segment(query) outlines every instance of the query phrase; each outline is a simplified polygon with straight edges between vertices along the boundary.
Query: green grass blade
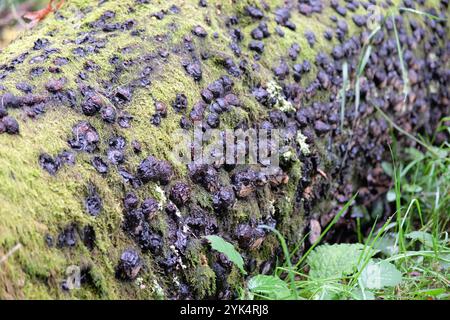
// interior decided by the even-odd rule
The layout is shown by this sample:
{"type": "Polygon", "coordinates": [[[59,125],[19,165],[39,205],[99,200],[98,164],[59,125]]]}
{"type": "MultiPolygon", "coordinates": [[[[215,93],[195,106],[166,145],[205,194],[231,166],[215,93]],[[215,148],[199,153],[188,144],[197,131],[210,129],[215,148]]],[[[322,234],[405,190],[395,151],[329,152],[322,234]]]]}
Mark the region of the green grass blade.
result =
{"type": "Polygon", "coordinates": [[[400,64],[402,75],[403,82],[404,86],[403,87],[404,99],[406,102],[406,99],[409,94],[410,90],[408,73],[405,66],[403,55],[403,51],[401,46],[399,37],[394,17],[392,15],[392,19],[396,41],[397,48],[400,64]]]}
{"type": "Polygon", "coordinates": [[[423,11],[417,10],[412,8],[400,7],[399,10],[400,11],[408,12],[424,16],[430,19],[438,21],[446,21],[446,19],[442,18],[439,17],[423,11]]]}
{"type": "Polygon", "coordinates": [[[262,229],[270,230],[272,232],[276,235],[282,247],[283,253],[285,256],[286,263],[288,266],[289,270],[288,274],[290,279],[291,285],[291,289],[293,293],[295,298],[298,299],[298,296],[297,291],[295,285],[295,278],[294,276],[292,264],[290,259],[290,255],[286,242],[284,238],[279,231],[272,227],[265,225],[259,225],[258,227],[262,229]]]}

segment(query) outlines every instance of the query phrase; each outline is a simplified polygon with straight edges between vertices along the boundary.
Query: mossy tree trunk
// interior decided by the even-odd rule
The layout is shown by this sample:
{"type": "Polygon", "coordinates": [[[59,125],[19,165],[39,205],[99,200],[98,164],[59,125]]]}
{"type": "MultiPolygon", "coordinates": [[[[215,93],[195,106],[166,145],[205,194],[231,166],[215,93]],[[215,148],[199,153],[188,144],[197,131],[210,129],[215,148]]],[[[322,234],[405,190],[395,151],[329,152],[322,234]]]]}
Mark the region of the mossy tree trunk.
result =
{"type": "MultiPolygon", "coordinates": [[[[245,280],[238,270],[210,248],[201,238],[208,234],[217,234],[236,245],[243,256],[249,273],[274,271],[276,255],[281,254],[276,237],[257,229],[258,224],[269,224],[281,231],[291,246],[298,244],[310,226],[312,240],[352,196],[359,190],[358,205],[389,208],[380,197],[389,187],[389,180],[380,167],[381,161],[389,159],[389,126],[376,112],[369,99],[378,59],[372,59],[362,85],[364,92],[358,114],[354,112],[353,89],[349,89],[342,131],[340,127],[341,103],[339,92],[342,86],[341,67],[344,60],[349,60],[351,76],[359,57],[363,29],[357,27],[350,11],[341,21],[347,21],[348,30],[339,29],[330,17],[336,14],[327,0],[315,8],[303,0],[301,6],[295,1],[209,1],[205,7],[197,1],[68,0],[61,9],[24,34],[0,54],[0,97],[8,115],[3,117],[4,131],[14,133],[14,118],[18,123],[20,134],[0,134],[0,258],[0,298],[220,298],[232,298],[245,280]],[[174,132],[182,127],[189,131],[199,112],[213,127],[219,122],[219,129],[264,127],[287,128],[281,168],[277,175],[260,177],[259,166],[237,165],[216,165],[193,175],[186,165],[175,162],[172,151],[180,142],[174,132]],[[156,210],[145,216],[149,239],[131,235],[124,223],[130,212],[124,205],[124,198],[131,199],[130,193],[136,195],[140,206],[144,199],[155,199],[156,210]],[[136,278],[131,281],[117,279],[116,268],[121,255],[129,247],[139,253],[142,265],[136,278]],[[174,174],[144,183],[138,169],[141,161],[150,156],[168,163],[174,174]],[[355,43],[343,57],[317,56],[321,52],[330,54],[341,31],[343,43],[355,35],[355,43]],[[71,270],[79,266],[82,277],[81,289],[65,290],[71,270]],[[238,199],[225,208],[219,207],[224,201],[217,192],[230,190],[232,186],[238,199]],[[230,97],[217,101],[224,93],[203,90],[219,79],[230,97]],[[183,182],[190,191],[185,198],[173,190],[183,182]],[[224,113],[214,111],[224,100],[229,105],[224,113]],[[308,44],[308,31],[315,33],[315,45],[308,44]],[[335,33],[332,40],[325,39],[324,33],[335,33]]],[[[395,48],[390,48],[393,74],[377,80],[392,88],[391,96],[381,99],[381,107],[409,132],[430,132],[437,119],[449,109],[444,93],[447,79],[434,79],[444,73],[441,65],[430,71],[428,55],[421,56],[427,65],[410,73],[413,96],[403,103],[401,79],[395,48]],[[428,79],[427,72],[433,72],[433,79],[428,79]]],[[[357,205],[339,221],[335,239],[353,224],[359,210],[357,205]]],[[[429,49],[448,62],[448,50],[437,40],[429,49]]],[[[379,49],[394,34],[387,31],[377,44],[379,49]]],[[[355,14],[366,15],[364,7],[360,5],[355,14]]],[[[425,44],[430,31],[425,26],[425,44]]],[[[417,52],[426,45],[419,41],[417,52]]],[[[438,0],[428,6],[438,8],[438,0]]]]}

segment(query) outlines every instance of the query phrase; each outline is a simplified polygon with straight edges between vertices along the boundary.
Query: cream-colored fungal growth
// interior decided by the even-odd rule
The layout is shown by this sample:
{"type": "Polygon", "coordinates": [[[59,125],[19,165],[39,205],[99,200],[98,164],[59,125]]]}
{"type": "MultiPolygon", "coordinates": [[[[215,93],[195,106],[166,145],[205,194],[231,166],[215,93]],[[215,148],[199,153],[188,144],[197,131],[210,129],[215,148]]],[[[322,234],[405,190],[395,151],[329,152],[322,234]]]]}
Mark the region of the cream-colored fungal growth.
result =
{"type": "Polygon", "coordinates": [[[311,153],[309,144],[307,144],[306,139],[307,141],[307,137],[299,130],[297,133],[296,141],[301,151],[304,156],[309,156],[311,153]]]}
{"type": "Polygon", "coordinates": [[[282,89],[277,83],[276,81],[272,80],[268,82],[266,91],[267,90],[268,91],[270,99],[275,102],[274,107],[284,112],[295,112],[296,110],[295,108],[290,101],[287,101],[283,94],[282,89]]]}

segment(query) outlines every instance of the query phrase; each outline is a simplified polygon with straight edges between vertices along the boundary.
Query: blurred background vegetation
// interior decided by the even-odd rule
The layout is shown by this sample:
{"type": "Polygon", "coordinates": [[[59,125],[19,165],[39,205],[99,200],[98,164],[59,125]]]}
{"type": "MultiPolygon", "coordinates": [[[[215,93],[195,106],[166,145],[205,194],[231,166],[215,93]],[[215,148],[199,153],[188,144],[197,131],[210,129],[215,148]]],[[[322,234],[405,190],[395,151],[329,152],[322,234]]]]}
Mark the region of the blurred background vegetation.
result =
{"type": "Polygon", "coordinates": [[[37,10],[43,8],[48,0],[0,0],[0,50],[10,43],[13,39],[14,40],[21,31],[26,28],[26,23],[23,21],[22,16],[29,11],[37,10]]]}

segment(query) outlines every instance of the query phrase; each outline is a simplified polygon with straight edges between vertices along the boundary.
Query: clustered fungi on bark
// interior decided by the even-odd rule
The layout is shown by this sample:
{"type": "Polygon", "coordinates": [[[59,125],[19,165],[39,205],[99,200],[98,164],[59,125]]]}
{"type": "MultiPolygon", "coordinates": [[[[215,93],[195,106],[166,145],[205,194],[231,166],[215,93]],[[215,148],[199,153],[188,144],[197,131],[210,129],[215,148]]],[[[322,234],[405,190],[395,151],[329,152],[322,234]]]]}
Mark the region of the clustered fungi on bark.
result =
{"type": "MultiPolygon", "coordinates": [[[[277,250],[273,250],[271,257],[262,257],[257,250],[268,236],[258,225],[265,224],[284,230],[289,242],[294,242],[309,220],[318,220],[323,228],[357,190],[357,203],[371,206],[391,183],[380,167],[381,161],[389,158],[388,146],[390,139],[388,122],[376,115],[375,104],[407,131],[430,134],[443,115],[448,114],[448,72],[445,68],[450,52],[446,40],[446,22],[396,12],[392,19],[386,15],[382,27],[371,40],[373,50],[360,82],[360,104],[358,110],[354,109],[355,88],[344,88],[348,106],[341,110],[342,64],[347,60],[351,76],[357,72],[360,56],[371,31],[366,27],[371,5],[377,4],[386,10],[394,8],[392,1],[324,1],[316,0],[251,2],[220,13],[221,5],[204,0],[191,2],[189,7],[175,4],[156,10],[149,0],[129,0],[122,6],[129,9],[126,20],[113,10],[102,11],[103,0],[80,13],[88,15],[90,10],[100,10],[99,18],[73,34],[73,38],[59,38],[57,29],[47,32],[16,57],[0,64],[0,132],[20,136],[20,124],[10,111],[39,121],[43,114],[57,107],[83,115],[83,120],[68,128],[67,148],[56,155],[41,153],[36,163],[56,178],[65,165],[76,166],[79,153],[91,154],[90,164],[100,176],[107,177],[114,169],[123,179],[123,223],[121,228],[137,245],[122,252],[116,268],[116,277],[121,280],[134,280],[145,271],[142,256],[151,255],[164,278],[177,277],[178,281],[167,285],[165,294],[174,298],[210,297],[231,298],[237,293],[227,279],[233,267],[224,256],[210,252],[205,261],[187,266],[196,271],[211,266],[215,276],[207,289],[197,289],[186,265],[189,243],[205,235],[218,234],[240,247],[249,272],[269,272],[274,269],[277,250]],[[243,99],[252,99],[261,110],[259,117],[243,118],[231,129],[284,129],[283,150],[292,150],[293,156],[282,161],[280,170],[269,175],[258,166],[190,163],[186,168],[188,174],[180,175],[164,154],[144,154],[141,140],[126,140],[122,130],[132,130],[135,117],[128,109],[141,96],[151,94],[154,82],[158,82],[167,65],[179,69],[200,88],[176,86],[167,101],[154,100],[148,126],[162,127],[164,123],[180,116],[179,127],[189,132],[195,122],[202,121],[202,129],[226,129],[230,125],[223,119],[237,109],[250,114],[243,99]],[[170,32],[153,36],[146,29],[144,15],[134,18],[136,11],[161,21],[175,21],[164,26],[178,30],[179,19],[194,10],[202,17],[183,36],[171,38],[170,32]],[[138,41],[151,41],[156,49],[148,53],[145,46],[124,46],[119,54],[105,49],[120,33],[138,41]],[[261,205],[259,219],[238,217],[231,212],[239,205],[245,206],[254,198],[261,205]],[[395,23],[408,72],[410,92],[404,102],[404,86],[394,30],[395,23]],[[329,26],[321,35],[313,28],[296,27],[296,19],[330,19],[329,26]],[[164,191],[165,203],[139,192],[146,184],[155,184],[164,191]],[[211,197],[212,207],[194,201],[195,187],[202,188],[211,197]],[[115,133],[107,138],[92,123],[91,118],[101,119],[115,133]],[[212,60],[221,71],[219,76],[208,84],[204,79],[212,60]],[[83,68],[68,75],[63,66],[72,65],[74,60],[83,62],[83,68]],[[225,40],[227,45],[221,53],[209,49],[207,44],[225,40]],[[334,201],[326,214],[319,215],[318,205],[327,199],[334,201]],[[97,56],[113,70],[98,78],[102,67],[92,56],[97,56]],[[279,43],[288,50],[267,53],[269,42],[279,43]],[[163,215],[168,229],[163,232],[155,226],[155,218],[163,215]],[[297,140],[300,131],[311,151],[306,153],[297,140]],[[315,50],[315,56],[306,57],[301,42],[315,50]],[[71,57],[60,56],[62,45],[71,47],[71,57]],[[303,216],[298,226],[289,222],[292,216],[303,216]],[[141,159],[137,167],[129,160],[130,154],[141,159]],[[271,208],[264,199],[268,193],[276,205],[271,208]],[[28,76],[15,78],[18,69],[28,71],[28,76]],[[198,91],[194,102],[188,100],[190,90],[198,91]],[[268,64],[264,57],[268,54],[278,57],[268,64]],[[49,79],[39,87],[39,78],[49,74],[49,79]],[[330,49],[318,48],[322,37],[330,49]],[[106,138],[108,148],[99,148],[106,138]],[[325,14],[331,7],[335,12],[329,16],[325,14]],[[270,81],[261,80],[268,72],[270,81]]],[[[96,238],[93,226],[70,225],[62,227],[56,243],[59,248],[75,246],[79,237],[90,250],[94,250],[96,238]]],[[[96,187],[86,182],[87,193],[84,205],[86,213],[95,217],[102,214],[102,200],[96,187]]],[[[436,16],[448,9],[448,1],[440,1],[438,8],[426,8],[421,1],[404,1],[400,5],[410,8],[420,8],[436,16]]],[[[352,227],[353,217],[348,213],[337,225],[338,233],[352,227]]],[[[71,12],[63,9],[53,19],[64,21],[71,12]]],[[[53,244],[52,236],[47,235],[47,244],[53,244]]],[[[438,142],[449,138],[441,135],[438,142]]]]}

